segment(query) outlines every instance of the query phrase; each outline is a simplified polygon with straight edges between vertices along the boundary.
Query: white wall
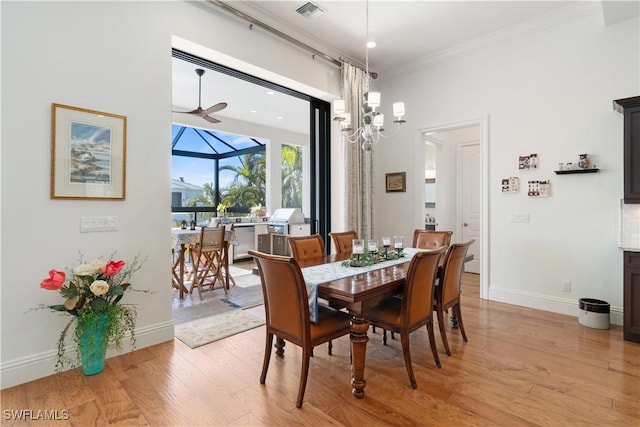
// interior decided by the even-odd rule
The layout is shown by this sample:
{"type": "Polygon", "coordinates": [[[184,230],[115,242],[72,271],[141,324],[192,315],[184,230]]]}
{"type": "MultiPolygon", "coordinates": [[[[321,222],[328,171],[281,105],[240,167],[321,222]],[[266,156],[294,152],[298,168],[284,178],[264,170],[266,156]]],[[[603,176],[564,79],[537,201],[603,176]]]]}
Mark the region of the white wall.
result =
{"type": "Polygon", "coordinates": [[[413,206],[416,197],[421,197],[422,187],[415,188],[422,174],[424,151],[417,131],[488,117],[488,222],[488,267],[489,295],[491,299],[576,315],[578,298],[585,297],[604,299],[611,304],[612,321],[620,324],[623,301],[622,255],[618,247],[618,201],[623,194],[622,161],[622,116],[612,109],[612,100],[639,95],[639,24],[637,18],[604,27],[601,14],[594,14],[568,23],[529,34],[438,63],[420,71],[382,81],[382,93],[388,103],[401,99],[406,102],[407,124],[399,136],[376,147],[377,167],[376,228],[380,234],[409,233],[423,221],[414,211],[402,207],[413,206]],[[594,174],[557,176],[553,172],[559,162],[575,161],[580,153],[588,153],[602,171],[594,174]],[[384,172],[407,171],[407,193],[384,193],[384,172]],[[524,190],[528,179],[551,179],[551,198],[531,199],[524,190]],[[520,172],[517,165],[518,155],[538,153],[540,170],[520,172]],[[521,191],[517,194],[501,194],[500,179],[515,175],[521,178],[521,191]],[[530,224],[509,223],[510,212],[530,212],[530,224]],[[561,293],[561,280],[572,280],[572,293],[561,293]]]}
{"type": "Polygon", "coordinates": [[[38,285],[51,268],[61,269],[74,266],[80,250],[87,258],[110,254],[117,249],[119,257],[129,261],[137,252],[149,256],[146,266],[134,276],[134,287],[156,291],[152,294],[127,293],[123,302],[138,303],[138,346],[142,347],[173,339],[170,278],[170,220],[171,58],[172,36],[178,36],[300,82],[324,92],[337,94],[339,89],[339,69],[260,31],[251,31],[240,21],[206,5],[180,2],[1,2],[2,60],[2,102],[1,188],[2,192],[1,245],[1,371],[3,388],[53,373],[56,340],[68,317],[44,310],[28,311],[40,304],[53,304],[62,301],[57,293],[41,290],[38,285]],[[51,200],[49,196],[51,103],[60,103],[127,116],[127,188],[125,201],[83,201],[51,200]],[[119,216],[119,228],[116,232],[79,233],[80,216],[119,216]]]}

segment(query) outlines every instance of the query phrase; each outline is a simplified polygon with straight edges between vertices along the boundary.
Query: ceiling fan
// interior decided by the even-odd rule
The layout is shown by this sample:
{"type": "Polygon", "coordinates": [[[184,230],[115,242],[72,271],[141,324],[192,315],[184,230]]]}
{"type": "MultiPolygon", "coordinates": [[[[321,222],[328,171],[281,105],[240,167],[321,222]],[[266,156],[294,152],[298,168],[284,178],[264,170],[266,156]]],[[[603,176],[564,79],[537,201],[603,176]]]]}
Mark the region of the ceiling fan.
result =
{"type": "Polygon", "coordinates": [[[222,102],[218,103],[206,109],[202,109],[201,104],[201,82],[202,76],[205,72],[205,70],[200,68],[194,70],[199,77],[199,100],[197,109],[190,111],[172,111],[176,113],[192,114],[201,117],[207,121],[211,123],[220,123],[221,121],[213,117],[209,116],[209,114],[217,112],[227,107],[227,102],[222,102]]]}

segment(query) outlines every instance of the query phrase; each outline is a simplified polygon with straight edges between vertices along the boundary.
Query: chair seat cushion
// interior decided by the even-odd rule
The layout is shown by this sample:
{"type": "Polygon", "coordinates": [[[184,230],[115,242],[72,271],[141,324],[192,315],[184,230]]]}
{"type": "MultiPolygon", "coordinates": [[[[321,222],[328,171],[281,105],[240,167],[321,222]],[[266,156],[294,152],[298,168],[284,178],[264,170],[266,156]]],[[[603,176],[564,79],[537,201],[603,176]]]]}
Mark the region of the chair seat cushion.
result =
{"type": "Polygon", "coordinates": [[[310,323],[310,330],[312,342],[322,341],[326,338],[327,341],[334,337],[344,335],[345,330],[350,330],[351,314],[323,306],[318,306],[318,320],[317,324],[310,323]]]}
{"type": "Polygon", "coordinates": [[[384,300],[378,305],[367,313],[367,317],[372,325],[400,325],[400,317],[402,305],[402,298],[391,297],[384,300]]]}

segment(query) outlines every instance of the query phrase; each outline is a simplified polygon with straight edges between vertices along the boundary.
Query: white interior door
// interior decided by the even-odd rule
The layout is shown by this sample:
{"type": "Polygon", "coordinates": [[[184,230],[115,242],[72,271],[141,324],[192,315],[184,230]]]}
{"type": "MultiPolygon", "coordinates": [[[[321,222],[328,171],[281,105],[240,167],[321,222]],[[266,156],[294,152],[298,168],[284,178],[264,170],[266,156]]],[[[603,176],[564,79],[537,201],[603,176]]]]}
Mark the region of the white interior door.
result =
{"type": "Polygon", "coordinates": [[[470,247],[467,255],[473,255],[473,260],[465,264],[465,271],[467,272],[479,274],[481,262],[480,256],[481,240],[481,210],[482,206],[481,187],[481,152],[479,143],[478,142],[460,144],[459,181],[461,183],[460,200],[460,211],[461,241],[466,242],[472,239],[476,241],[470,247]]]}

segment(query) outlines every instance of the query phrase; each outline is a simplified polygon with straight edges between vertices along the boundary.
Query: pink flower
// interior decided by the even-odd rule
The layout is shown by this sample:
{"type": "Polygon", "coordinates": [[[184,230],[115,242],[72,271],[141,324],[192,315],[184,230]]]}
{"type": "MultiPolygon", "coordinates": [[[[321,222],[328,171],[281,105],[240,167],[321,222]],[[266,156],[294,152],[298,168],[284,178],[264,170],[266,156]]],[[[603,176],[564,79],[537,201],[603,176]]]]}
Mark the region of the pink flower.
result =
{"type": "Polygon", "coordinates": [[[66,279],[66,275],[64,272],[53,269],[49,271],[49,278],[45,279],[41,282],[40,287],[49,290],[59,290],[63,285],[66,279]]]}
{"type": "Polygon", "coordinates": [[[117,274],[124,268],[125,264],[125,262],[121,260],[120,261],[116,261],[110,260],[105,266],[103,270],[103,274],[106,276],[113,276],[117,274]]]}

